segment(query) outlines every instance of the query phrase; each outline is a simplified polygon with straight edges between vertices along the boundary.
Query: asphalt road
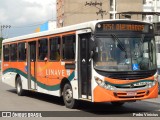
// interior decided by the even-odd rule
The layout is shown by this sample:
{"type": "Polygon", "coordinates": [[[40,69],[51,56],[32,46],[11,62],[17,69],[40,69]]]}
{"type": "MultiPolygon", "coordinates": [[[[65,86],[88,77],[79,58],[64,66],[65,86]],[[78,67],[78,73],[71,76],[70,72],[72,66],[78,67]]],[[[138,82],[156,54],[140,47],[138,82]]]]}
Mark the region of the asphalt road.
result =
{"type": "Polygon", "coordinates": [[[95,104],[86,102],[80,102],[80,107],[77,109],[69,109],[65,107],[62,98],[60,98],[44,94],[39,93],[27,92],[29,93],[25,96],[18,96],[15,89],[5,84],[0,81],[0,111],[51,111],[49,112],[57,111],[61,111],[58,113],[53,112],[58,117],[68,116],[72,116],[76,117],[76,116],[80,117],[87,116],[91,116],[95,117],[91,119],[95,120],[99,118],[96,117],[116,117],[116,119],[119,119],[119,117],[123,117],[127,116],[132,118],[130,119],[133,119],[133,113],[140,113],[147,112],[153,113],[159,111],[160,114],[160,103],[154,101],[160,101],[157,99],[150,100],[144,101],[139,101],[132,103],[127,103],[125,104],[121,107],[115,107],[108,103],[95,104]],[[58,114],[62,111],[63,111],[62,114],[58,114]]]}

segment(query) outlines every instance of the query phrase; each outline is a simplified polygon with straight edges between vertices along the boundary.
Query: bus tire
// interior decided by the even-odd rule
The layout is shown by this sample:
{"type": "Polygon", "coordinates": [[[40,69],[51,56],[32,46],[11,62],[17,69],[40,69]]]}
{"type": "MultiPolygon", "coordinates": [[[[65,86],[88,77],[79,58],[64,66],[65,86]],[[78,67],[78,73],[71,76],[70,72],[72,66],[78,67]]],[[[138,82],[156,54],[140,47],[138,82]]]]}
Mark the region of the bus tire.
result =
{"type": "Polygon", "coordinates": [[[112,105],[117,106],[121,106],[126,102],[112,102],[111,101],[112,105]]]}
{"type": "Polygon", "coordinates": [[[17,77],[16,84],[16,88],[18,96],[23,96],[25,92],[22,87],[22,85],[21,78],[19,77],[17,77]]]}
{"type": "Polygon", "coordinates": [[[73,93],[71,85],[68,83],[66,83],[63,88],[63,100],[66,107],[69,108],[73,109],[73,108],[77,107],[77,99],[76,101],[73,97],[73,93]]]}

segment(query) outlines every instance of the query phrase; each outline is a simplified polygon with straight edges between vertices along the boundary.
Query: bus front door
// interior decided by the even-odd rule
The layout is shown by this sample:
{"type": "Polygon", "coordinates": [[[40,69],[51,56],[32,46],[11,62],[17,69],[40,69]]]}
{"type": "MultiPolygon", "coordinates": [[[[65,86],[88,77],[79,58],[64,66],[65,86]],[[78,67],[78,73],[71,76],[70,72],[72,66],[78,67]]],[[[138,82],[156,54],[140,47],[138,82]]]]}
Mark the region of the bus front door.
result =
{"type": "Polygon", "coordinates": [[[28,44],[27,59],[28,73],[28,89],[36,90],[36,41],[32,41],[34,42],[29,42],[28,44]]]}
{"type": "Polygon", "coordinates": [[[82,33],[78,35],[79,41],[78,60],[79,61],[78,64],[78,71],[79,87],[79,97],[82,98],[87,99],[91,99],[91,67],[89,48],[89,40],[91,36],[91,33],[82,33]]]}

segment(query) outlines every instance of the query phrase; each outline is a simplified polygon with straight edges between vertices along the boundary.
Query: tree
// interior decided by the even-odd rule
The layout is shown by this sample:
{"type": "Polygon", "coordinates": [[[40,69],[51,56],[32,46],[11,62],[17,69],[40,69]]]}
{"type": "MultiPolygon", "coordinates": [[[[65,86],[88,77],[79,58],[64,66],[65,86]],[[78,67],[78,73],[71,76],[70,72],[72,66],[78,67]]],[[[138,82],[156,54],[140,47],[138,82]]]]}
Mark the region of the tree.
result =
{"type": "Polygon", "coordinates": [[[3,39],[4,38],[0,37],[0,58],[1,60],[1,55],[2,43],[3,39]]]}

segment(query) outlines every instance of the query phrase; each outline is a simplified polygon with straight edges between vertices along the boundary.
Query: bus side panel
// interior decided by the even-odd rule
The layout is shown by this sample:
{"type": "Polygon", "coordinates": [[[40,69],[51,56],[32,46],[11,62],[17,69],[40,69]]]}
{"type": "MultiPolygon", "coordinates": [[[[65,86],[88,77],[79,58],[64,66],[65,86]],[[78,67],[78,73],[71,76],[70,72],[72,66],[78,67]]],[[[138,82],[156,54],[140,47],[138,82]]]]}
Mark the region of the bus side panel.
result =
{"type": "MultiPolygon", "coordinates": [[[[20,76],[22,84],[22,88],[26,90],[28,90],[28,85],[27,72],[27,64],[24,60],[24,62],[17,62],[13,63],[12,68],[14,69],[15,73],[15,74],[20,76]]],[[[16,80],[16,75],[15,77],[16,80]]]]}
{"type": "Polygon", "coordinates": [[[3,67],[2,74],[3,74],[2,79],[3,82],[13,87],[15,87],[15,84],[16,76],[19,75],[22,81],[23,90],[24,89],[28,89],[27,76],[27,69],[26,62],[3,62],[2,69],[3,67]]]}
{"type": "Polygon", "coordinates": [[[26,90],[28,90],[28,79],[22,75],[20,75],[22,83],[22,88],[26,90]]]}
{"type": "Polygon", "coordinates": [[[38,88],[37,86],[37,91],[40,92],[49,94],[49,91],[56,91],[56,93],[59,88],[56,87],[60,84],[60,82],[58,78],[58,73],[55,74],[57,74],[56,76],[54,75],[55,73],[56,66],[53,67],[53,66],[52,62],[37,62],[37,71],[36,76],[37,74],[36,80],[37,84],[38,88]],[[53,77],[50,77],[51,76],[53,77]]]}
{"type": "Polygon", "coordinates": [[[13,76],[14,73],[13,70],[10,70],[11,64],[11,62],[3,62],[2,65],[2,82],[7,84],[13,87],[15,87],[15,80],[13,76]]]}
{"type": "Polygon", "coordinates": [[[65,62],[38,62],[37,65],[37,79],[36,77],[37,83],[37,91],[40,92],[50,94],[50,95],[61,96],[60,91],[60,87],[61,81],[64,79],[62,78],[67,78],[71,84],[72,86],[72,83],[75,84],[71,81],[73,81],[75,76],[75,72],[74,70],[66,69],[65,68],[65,62]]]}

